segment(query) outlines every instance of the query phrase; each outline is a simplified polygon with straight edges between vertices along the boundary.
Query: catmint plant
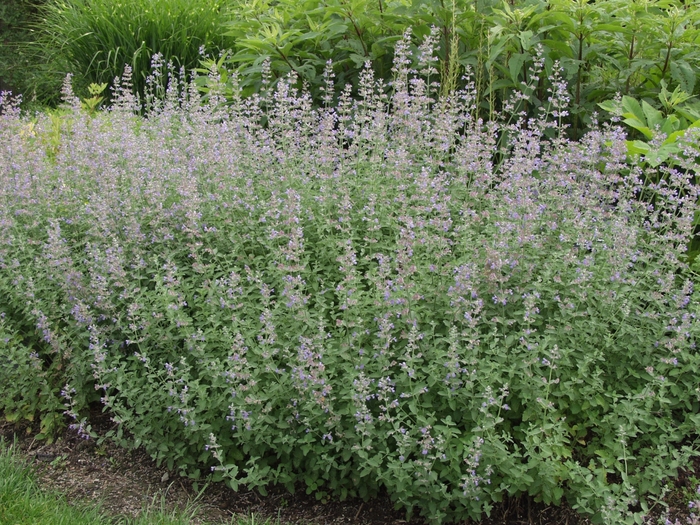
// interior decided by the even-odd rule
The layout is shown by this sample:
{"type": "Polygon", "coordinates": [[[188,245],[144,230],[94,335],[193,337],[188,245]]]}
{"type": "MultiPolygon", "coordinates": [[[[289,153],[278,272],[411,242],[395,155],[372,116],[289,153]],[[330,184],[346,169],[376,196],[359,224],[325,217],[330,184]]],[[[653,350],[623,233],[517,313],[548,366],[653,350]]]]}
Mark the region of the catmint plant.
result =
{"type": "MultiPolygon", "coordinates": [[[[566,502],[599,524],[660,493],[664,482],[693,455],[698,421],[698,297],[684,253],[692,231],[697,199],[694,156],[686,155],[671,167],[628,166],[623,132],[616,127],[600,126],[577,141],[568,140],[562,120],[566,91],[556,87],[535,119],[517,112],[487,123],[477,118],[473,83],[441,100],[431,70],[433,34],[421,48],[414,72],[408,31],[396,48],[391,95],[365,68],[357,100],[344,88],[333,106],[331,68],[325,75],[326,103],[316,109],[293,75],[256,95],[226,104],[211,90],[204,100],[178,73],[160,64],[143,102],[129,93],[129,76],[114,87],[112,105],[89,116],[66,86],[59,148],[44,139],[56,131],[46,114],[29,122],[3,94],[0,124],[0,268],[2,359],[38,371],[17,390],[11,380],[2,381],[2,408],[14,410],[26,395],[20,418],[36,412],[60,422],[66,411],[76,429],[86,434],[88,404],[100,402],[116,424],[109,437],[132,446],[142,445],[157,461],[194,478],[205,476],[262,492],[276,484],[324,497],[371,497],[385,490],[401,508],[440,521],[478,519],[506,495],[530,494],[547,504],[566,502]]],[[[542,67],[527,77],[534,83],[542,67]]],[[[14,367],[2,367],[7,380],[14,367]]]]}

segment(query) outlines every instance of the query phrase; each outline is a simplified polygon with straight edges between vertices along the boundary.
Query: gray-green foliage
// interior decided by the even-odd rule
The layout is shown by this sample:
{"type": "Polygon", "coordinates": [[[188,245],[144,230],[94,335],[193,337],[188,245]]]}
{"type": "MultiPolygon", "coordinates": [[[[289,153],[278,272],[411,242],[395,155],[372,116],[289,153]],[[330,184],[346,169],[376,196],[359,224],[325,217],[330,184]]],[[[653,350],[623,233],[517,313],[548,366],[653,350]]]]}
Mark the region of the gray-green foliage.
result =
{"type": "MultiPolygon", "coordinates": [[[[678,157],[676,170],[627,163],[624,133],[604,127],[571,142],[556,114],[566,110],[564,93],[552,93],[549,107],[533,120],[506,113],[488,124],[474,118],[475,85],[451,99],[437,100],[430,46],[423,43],[413,62],[409,32],[396,46],[390,95],[367,68],[360,77],[357,101],[346,86],[336,104],[314,109],[309,94],[296,90],[294,74],[259,96],[243,99],[235,89],[227,106],[212,95],[204,105],[191,87],[171,83],[163,99],[150,98],[146,118],[137,117],[133,97],[120,85],[110,111],[86,112],[66,84],[64,122],[57,127],[48,115],[29,122],[7,101],[0,127],[0,283],[7,330],[19,353],[34,349],[81,433],[88,404],[100,400],[118,425],[110,437],[144,447],[156,460],[193,477],[213,476],[235,488],[245,485],[265,493],[269,484],[305,489],[319,497],[369,497],[384,489],[407,511],[418,510],[435,520],[478,518],[508,495],[529,494],[546,504],[566,501],[601,524],[625,515],[638,497],[641,511],[663,492],[664,482],[695,454],[700,405],[698,295],[684,257],[698,194],[689,174],[698,169],[695,157],[678,157]],[[492,162],[500,143],[500,163],[492,162]]],[[[539,83],[536,69],[528,78],[533,87],[539,83]]],[[[50,403],[38,410],[55,414],[50,403]]]]}
{"type": "Polygon", "coordinates": [[[62,427],[62,418],[60,414],[65,408],[59,396],[60,366],[45,366],[38,353],[24,345],[20,332],[7,324],[4,314],[0,318],[0,379],[4,385],[2,389],[3,399],[0,405],[4,419],[10,422],[25,420],[33,421],[36,415],[40,415],[40,439],[45,437],[52,438],[57,428],[62,427]]]}

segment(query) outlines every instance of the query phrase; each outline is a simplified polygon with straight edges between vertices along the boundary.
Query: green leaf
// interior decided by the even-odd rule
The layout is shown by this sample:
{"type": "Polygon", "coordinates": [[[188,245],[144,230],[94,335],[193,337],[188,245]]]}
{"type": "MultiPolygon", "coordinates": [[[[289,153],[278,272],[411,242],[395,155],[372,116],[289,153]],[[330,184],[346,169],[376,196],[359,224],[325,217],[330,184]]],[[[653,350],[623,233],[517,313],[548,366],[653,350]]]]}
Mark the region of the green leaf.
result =
{"type": "MultiPolygon", "coordinates": [[[[680,124],[680,120],[674,115],[670,115],[664,119],[661,125],[661,131],[668,137],[672,134],[678,129],[680,124]]],[[[668,142],[668,138],[667,138],[665,142],[668,142]]]]}
{"type": "Polygon", "coordinates": [[[647,155],[651,148],[647,142],[643,142],[640,140],[629,140],[624,143],[627,144],[627,153],[630,155],[647,155]]]}
{"type": "Polygon", "coordinates": [[[681,90],[687,93],[693,94],[697,76],[697,70],[683,60],[671,61],[670,69],[671,77],[678,83],[681,90]]]}
{"type": "Polygon", "coordinates": [[[552,490],[553,500],[554,504],[558,505],[561,501],[562,498],[564,494],[564,492],[563,488],[559,486],[555,486],[552,490]]]}
{"type": "Polygon", "coordinates": [[[503,51],[508,42],[507,39],[501,39],[493,46],[489,50],[490,52],[488,58],[485,63],[485,68],[488,69],[493,65],[503,51]]]}
{"type": "Polygon", "coordinates": [[[509,79],[502,78],[496,81],[490,83],[489,88],[489,92],[494,92],[500,89],[505,88],[514,88],[513,82],[509,79]]]}
{"type": "Polygon", "coordinates": [[[292,45],[297,45],[308,40],[311,40],[323,35],[322,33],[312,31],[301,35],[291,41],[292,45]]]}
{"type": "Polygon", "coordinates": [[[632,97],[626,95],[622,97],[622,108],[625,113],[631,113],[635,117],[641,122],[646,123],[646,118],[643,110],[641,106],[637,100],[632,97]]]}
{"type": "Polygon", "coordinates": [[[558,56],[552,58],[560,58],[564,57],[569,58],[573,58],[573,52],[571,46],[566,42],[559,40],[547,39],[542,41],[543,45],[550,49],[558,51],[558,56]]]}
{"type": "Polygon", "coordinates": [[[354,63],[355,67],[360,68],[364,66],[365,61],[367,61],[368,57],[355,53],[351,53],[349,59],[354,63]]]}
{"type": "MultiPolygon", "coordinates": [[[[690,106],[684,106],[682,107],[675,107],[674,112],[684,118],[691,122],[695,123],[695,122],[700,120],[700,112],[696,107],[690,106]]],[[[688,127],[694,127],[692,125],[688,127]]]]}
{"type": "Polygon", "coordinates": [[[511,79],[514,84],[518,85],[518,80],[524,64],[529,57],[530,56],[526,54],[516,53],[510,57],[508,64],[511,79]]]}
{"type": "Polygon", "coordinates": [[[554,11],[550,13],[550,18],[560,23],[560,27],[568,32],[573,33],[574,29],[574,21],[570,15],[562,11],[554,11]]]}
{"type": "Polygon", "coordinates": [[[248,39],[238,41],[238,45],[244,48],[265,51],[271,54],[277,51],[276,47],[265,40],[257,38],[246,38],[248,39]]]}
{"type": "Polygon", "coordinates": [[[620,24],[614,23],[602,23],[595,26],[597,31],[604,31],[612,33],[630,34],[631,31],[627,28],[620,24]]]}
{"type": "Polygon", "coordinates": [[[528,51],[532,47],[533,43],[533,38],[534,34],[531,30],[527,30],[520,33],[519,37],[523,51],[528,51]]]}
{"type": "Polygon", "coordinates": [[[621,103],[617,101],[613,100],[607,100],[598,104],[598,106],[604,110],[617,116],[622,116],[622,110],[621,103]]]}
{"type": "Polygon", "coordinates": [[[648,128],[654,129],[661,126],[663,122],[663,113],[655,108],[645,101],[642,101],[642,109],[646,118],[648,128]]]}
{"type": "MultiPolygon", "coordinates": [[[[653,134],[652,130],[647,127],[645,122],[640,120],[633,116],[624,119],[623,122],[627,124],[631,127],[641,132],[646,138],[650,140],[653,138],[653,134]]],[[[622,116],[629,116],[628,112],[622,116]]]]}

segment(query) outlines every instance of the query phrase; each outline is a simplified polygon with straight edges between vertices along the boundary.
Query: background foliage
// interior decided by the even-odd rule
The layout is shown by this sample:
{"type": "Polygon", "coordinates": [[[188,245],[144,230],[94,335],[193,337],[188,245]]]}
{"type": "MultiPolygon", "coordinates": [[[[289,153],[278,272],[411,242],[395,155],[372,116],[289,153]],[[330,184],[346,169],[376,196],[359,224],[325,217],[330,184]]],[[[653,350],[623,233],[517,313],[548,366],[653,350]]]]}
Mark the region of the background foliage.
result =
{"type": "Polygon", "coordinates": [[[224,16],[228,0],[200,0],[194,3],[187,0],[128,0],[120,2],[105,0],[68,0],[59,2],[47,2],[41,13],[37,43],[44,52],[64,68],[64,74],[76,74],[84,90],[88,84],[110,82],[122,75],[126,64],[134,70],[133,83],[138,93],[144,94],[145,81],[153,55],[159,54],[166,63],[172,61],[176,67],[189,71],[197,66],[201,52],[216,52],[226,46],[229,41],[219,30],[220,21],[224,16]]]}
{"type": "MultiPolygon", "coordinates": [[[[572,137],[589,124],[595,104],[619,94],[656,99],[663,81],[692,95],[696,92],[700,12],[696,2],[611,0],[592,2],[585,0],[529,1],[403,0],[308,0],[304,2],[269,0],[244,2],[233,8],[230,21],[224,22],[224,30],[236,40],[229,63],[240,73],[243,85],[251,92],[259,88],[262,60],[270,57],[273,77],[281,77],[293,69],[301,82],[307,82],[315,96],[323,83],[321,75],[327,61],[332,59],[339,82],[356,84],[365,61],[370,61],[377,76],[388,82],[394,43],[408,27],[412,28],[416,45],[435,25],[440,33],[440,74],[444,84],[470,67],[476,76],[480,114],[490,119],[515,92],[521,92],[538,55],[544,56],[547,74],[556,60],[564,69],[564,80],[570,85],[572,137]]],[[[549,83],[546,74],[533,92],[525,94],[526,109],[534,111],[544,103],[549,83]]]]}
{"type": "MultiPolygon", "coordinates": [[[[10,36],[11,44],[31,38],[36,60],[40,57],[53,68],[53,79],[73,73],[79,94],[91,83],[111,82],[129,63],[137,91],[142,94],[153,53],[190,71],[199,65],[199,46],[211,55],[202,65],[200,84],[206,90],[209,68],[216,67],[225,84],[232,70],[237,71],[244,96],[260,90],[264,60],[269,59],[273,82],[294,70],[300,84],[306,83],[316,104],[321,104],[325,64],[332,59],[337,84],[357,86],[364,63],[369,60],[377,77],[389,83],[394,45],[408,27],[412,27],[414,49],[434,25],[440,32],[438,67],[444,93],[463,84],[461,77],[467,67],[473,71],[479,95],[478,112],[490,119],[515,92],[521,92],[539,55],[545,59],[545,71],[550,74],[555,61],[562,65],[572,103],[567,117],[573,138],[588,126],[598,104],[618,94],[644,99],[659,110],[658,97],[663,82],[671,92],[677,88],[692,96],[699,92],[696,75],[699,66],[700,14],[697,0],[609,0],[594,2],[586,0],[412,0],[261,0],[245,1],[203,0],[198,2],[135,0],[119,2],[94,1],[87,10],[85,0],[47,1],[33,35],[10,36]]],[[[533,114],[546,100],[549,75],[543,75],[533,92],[525,93],[520,105],[533,114]]],[[[17,16],[26,20],[30,0],[12,0],[4,9],[14,29],[17,16]]],[[[41,100],[54,101],[34,80],[27,83],[41,100]]]]}
{"type": "Polygon", "coordinates": [[[44,0],[8,0],[0,3],[0,91],[7,90],[25,94],[24,107],[58,103],[60,99],[60,86],[61,80],[40,50],[32,46],[35,36],[30,29],[37,20],[40,7],[44,4],[44,0]]]}

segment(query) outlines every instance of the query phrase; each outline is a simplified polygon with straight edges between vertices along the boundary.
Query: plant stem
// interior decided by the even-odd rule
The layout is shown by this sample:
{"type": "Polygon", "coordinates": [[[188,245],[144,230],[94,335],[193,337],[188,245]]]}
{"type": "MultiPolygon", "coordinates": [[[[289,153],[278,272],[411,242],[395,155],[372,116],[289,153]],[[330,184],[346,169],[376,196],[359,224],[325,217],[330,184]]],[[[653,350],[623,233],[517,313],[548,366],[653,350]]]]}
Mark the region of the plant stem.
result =
{"type": "MultiPolygon", "coordinates": [[[[631,63],[634,57],[635,34],[633,34],[628,55],[628,60],[631,65],[631,63]]],[[[627,78],[625,86],[625,94],[629,94],[629,88],[631,80],[632,74],[630,74],[627,78]]]]}

